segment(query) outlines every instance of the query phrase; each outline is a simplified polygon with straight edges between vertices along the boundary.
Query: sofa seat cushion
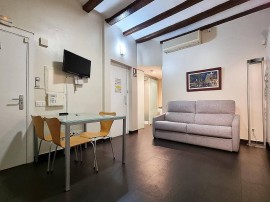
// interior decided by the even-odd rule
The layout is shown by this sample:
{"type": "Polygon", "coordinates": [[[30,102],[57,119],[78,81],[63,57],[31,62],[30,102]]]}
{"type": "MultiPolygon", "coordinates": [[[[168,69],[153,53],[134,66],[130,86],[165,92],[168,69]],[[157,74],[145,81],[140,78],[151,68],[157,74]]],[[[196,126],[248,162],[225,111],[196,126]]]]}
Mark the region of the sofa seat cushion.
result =
{"type": "Polygon", "coordinates": [[[205,125],[191,124],[187,124],[187,133],[190,134],[200,135],[207,136],[222,138],[232,138],[232,131],[231,127],[225,126],[219,126],[205,125]]]}
{"type": "Polygon", "coordinates": [[[194,124],[202,125],[206,125],[223,126],[232,126],[232,123],[234,116],[233,114],[196,114],[195,117],[194,124]]]}
{"type": "Polygon", "coordinates": [[[194,123],[194,118],[195,114],[193,113],[187,113],[171,112],[167,112],[165,115],[165,120],[168,121],[174,122],[187,123],[194,123]]]}
{"type": "Polygon", "coordinates": [[[185,123],[181,123],[165,121],[156,121],[155,124],[155,128],[159,130],[173,131],[177,132],[186,133],[187,130],[186,129],[187,124],[185,123]]]}

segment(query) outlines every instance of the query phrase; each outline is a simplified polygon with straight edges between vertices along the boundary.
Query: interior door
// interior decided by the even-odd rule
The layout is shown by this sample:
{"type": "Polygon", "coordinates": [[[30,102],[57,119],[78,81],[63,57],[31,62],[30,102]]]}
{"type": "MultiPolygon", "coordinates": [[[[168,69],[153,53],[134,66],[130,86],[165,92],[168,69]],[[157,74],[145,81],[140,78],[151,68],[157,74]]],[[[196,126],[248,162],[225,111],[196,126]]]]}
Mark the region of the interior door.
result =
{"type": "Polygon", "coordinates": [[[149,111],[150,109],[149,116],[149,123],[152,124],[153,117],[157,116],[158,112],[158,106],[157,104],[158,98],[157,94],[158,90],[158,85],[157,80],[153,79],[150,79],[150,83],[149,100],[149,111]]]}
{"type": "MultiPolygon", "coordinates": [[[[111,72],[111,111],[116,112],[117,115],[123,115],[127,117],[126,124],[127,122],[127,128],[126,132],[128,132],[128,125],[129,121],[128,116],[128,87],[128,76],[129,70],[125,69],[127,68],[112,65],[111,72]]],[[[122,120],[117,120],[116,122],[115,120],[111,129],[111,135],[112,137],[122,135],[123,125],[122,120]]]]}
{"type": "Polygon", "coordinates": [[[27,66],[27,45],[24,41],[23,37],[7,32],[0,30],[0,70],[1,74],[0,85],[0,147],[0,170],[5,169],[26,163],[26,123],[26,110],[27,66]]]}

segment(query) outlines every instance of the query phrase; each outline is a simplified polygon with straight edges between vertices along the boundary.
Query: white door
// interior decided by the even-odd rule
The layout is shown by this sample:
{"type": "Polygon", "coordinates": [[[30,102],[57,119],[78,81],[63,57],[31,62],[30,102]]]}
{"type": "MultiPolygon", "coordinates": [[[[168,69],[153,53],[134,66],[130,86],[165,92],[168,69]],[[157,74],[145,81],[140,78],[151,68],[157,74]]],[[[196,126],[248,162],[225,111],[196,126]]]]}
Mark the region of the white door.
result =
{"type": "Polygon", "coordinates": [[[150,117],[149,118],[149,123],[152,124],[153,117],[157,116],[158,112],[158,107],[157,103],[158,99],[157,92],[158,94],[158,85],[157,80],[151,79],[150,78],[150,83],[149,100],[149,111],[150,109],[149,113],[150,117]]]}
{"type": "Polygon", "coordinates": [[[149,112],[150,112],[149,107],[150,99],[149,101],[150,87],[150,79],[147,77],[146,76],[144,83],[144,116],[145,124],[150,124],[149,121],[150,117],[149,112]]]}
{"type": "Polygon", "coordinates": [[[0,30],[0,70],[1,74],[0,81],[0,148],[0,170],[6,169],[12,167],[26,163],[26,114],[26,108],[27,68],[27,44],[25,44],[23,40],[24,38],[20,36],[0,30]],[[14,99],[19,99],[20,94],[23,99],[22,108],[19,107],[19,100],[11,100],[14,99]]]}
{"type": "Polygon", "coordinates": [[[137,88],[138,110],[138,129],[140,129],[144,128],[144,96],[144,72],[139,70],[137,72],[137,88]]]}
{"type": "MultiPolygon", "coordinates": [[[[112,65],[111,70],[111,110],[112,112],[116,112],[117,115],[125,115],[127,118],[126,122],[127,124],[126,132],[128,132],[128,125],[129,121],[128,116],[128,87],[129,70],[123,67],[115,66],[112,65]]],[[[123,124],[121,119],[116,121],[115,120],[111,129],[111,134],[109,134],[113,137],[117,136],[122,135],[123,124]]]]}

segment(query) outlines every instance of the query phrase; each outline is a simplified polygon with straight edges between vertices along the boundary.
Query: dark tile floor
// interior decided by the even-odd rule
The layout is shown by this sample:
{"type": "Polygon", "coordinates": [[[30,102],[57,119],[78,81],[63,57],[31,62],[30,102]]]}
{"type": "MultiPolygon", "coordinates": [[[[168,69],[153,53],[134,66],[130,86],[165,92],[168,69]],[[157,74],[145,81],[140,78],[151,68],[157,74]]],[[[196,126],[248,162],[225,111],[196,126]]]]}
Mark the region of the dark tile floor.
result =
{"type": "Polygon", "coordinates": [[[55,165],[55,172],[47,176],[46,171],[47,160],[41,156],[38,164],[28,164],[0,172],[0,201],[25,201],[29,202],[36,201],[88,201],[201,201],[224,201],[228,202],[239,201],[270,201],[270,162],[268,150],[253,148],[242,145],[238,154],[162,140],[153,140],[150,127],[146,127],[137,134],[127,135],[127,158],[126,165],[122,166],[121,161],[121,138],[115,138],[113,142],[117,159],[113,161],[109,142],[98,144],[98,152],[99,174],[94,173],[92,168],[93,156],[91,146],[84,150],[83,164],[71,163],[71,191],[64,193],[64,157],[63,152],[58,152],[55,165]]]}

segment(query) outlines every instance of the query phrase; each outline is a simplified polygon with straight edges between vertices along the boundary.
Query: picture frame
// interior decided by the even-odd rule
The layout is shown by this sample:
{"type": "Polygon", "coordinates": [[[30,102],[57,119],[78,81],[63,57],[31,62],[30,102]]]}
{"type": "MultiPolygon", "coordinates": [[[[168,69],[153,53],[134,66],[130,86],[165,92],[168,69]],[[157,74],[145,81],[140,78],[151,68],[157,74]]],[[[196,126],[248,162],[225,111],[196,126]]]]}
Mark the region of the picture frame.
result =
{"type": "Polygon", "coordinates": [[[186,74],[186,84],[187,92],[200,91],[219,90],[223,89],[222,88],[222,68],[220,67],[216,67],[218,68],[213,68],[201,70],[194,71],[188,72],[186,74]]]}

